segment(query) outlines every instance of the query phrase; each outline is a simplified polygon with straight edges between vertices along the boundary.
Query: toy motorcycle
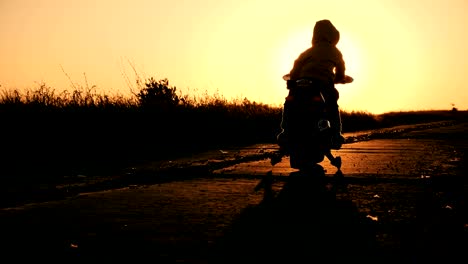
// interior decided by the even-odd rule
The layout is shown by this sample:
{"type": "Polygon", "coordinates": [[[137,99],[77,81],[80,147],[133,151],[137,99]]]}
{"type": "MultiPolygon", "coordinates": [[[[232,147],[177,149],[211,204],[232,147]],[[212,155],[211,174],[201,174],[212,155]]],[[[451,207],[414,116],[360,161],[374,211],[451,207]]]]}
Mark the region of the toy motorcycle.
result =
{"type": "MultiPolygon", "coordinates": [[[[334,139],[329,107],[321,91],[314,86],[313,80],[304,79],[294,80],[289,80],[289,75],[286,75],[282,78],[287,82],[287,86],[290,91],[288,96],[285,100],[281,125],[282,130],[277,137],[277,142],[279,146],[279,151],[272,155],[270,164],[274,165],[281,161],[283,156],[289,156],[291,168],[295,168],[301,170],[305,170],[323,161],[326,156],[329,159],[332,165],[340,169],[341,167],[341,156],[334,157],[331,152],[332,149],[340,149],[343,142],[338,142],[334,139]]],[[[347,75],[343,83],[350,83],[354,79],[347,75]]]]}

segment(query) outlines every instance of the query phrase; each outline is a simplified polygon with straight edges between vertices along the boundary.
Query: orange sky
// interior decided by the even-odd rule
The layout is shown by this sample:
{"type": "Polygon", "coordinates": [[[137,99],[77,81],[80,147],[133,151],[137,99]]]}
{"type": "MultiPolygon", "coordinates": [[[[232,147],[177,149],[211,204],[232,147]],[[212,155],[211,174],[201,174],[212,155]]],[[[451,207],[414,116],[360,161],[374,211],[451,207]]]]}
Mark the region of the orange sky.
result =
{"type": "Polygon", "coordinates": [[[468,110],[468,92],[464,79],[468,71],[468,1],[464,0],[333,0],[321,1],[299,0],[282,1],[252,0],[75,0],[0,0],[0,88],[34,89],[42,82],[57,90],[72,89],[67,74],[77,86],[86,86],[84,74],[89,84],[106,93],[128,94],[136,78],[130,64],[134,65],[140,77],[168,78],[171,84],[184,93],[218,93],[227,98],[247,98],[254,101],[281,105],[287,92],[282,76],[290,70],[296,57],[310,45],[313,27],[317,20],[330,19],[341,33],[340,47],[347,65],[347,73],[355,78],[354,83],[337,86],[341,94],[339,103],[341,108],[348,111],[366,111],[377,114],[391,111],[451,109],[453,103],[458,109],[468,110]],[[131,79],[129,85],[124,75],[131,79]]]}

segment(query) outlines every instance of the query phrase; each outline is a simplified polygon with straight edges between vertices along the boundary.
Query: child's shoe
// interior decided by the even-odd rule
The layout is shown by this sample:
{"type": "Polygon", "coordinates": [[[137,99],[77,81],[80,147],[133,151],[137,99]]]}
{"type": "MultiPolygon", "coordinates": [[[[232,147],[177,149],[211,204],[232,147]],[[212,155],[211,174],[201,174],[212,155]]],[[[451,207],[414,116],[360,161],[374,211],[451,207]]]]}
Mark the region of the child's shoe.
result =
{"type": "Polygon", "coordinates": [[[345,141],[345,139],[342,135],[341,133],[340,133],[333,136],[332,139],[331,149],[335,149],[336,150],[341,149],[342,145],[345,141]]]}
{"type": "Polygon", "coordinates": [[[282,161],[283,154],[282,153],[278,151],[279,152],[273,153],[270,157],[270,162],[272,166],[273,164],[273,166],[282,161]]]}
{"type": "Polygon", "coordinates": [[[331,164],[340,170],[341,169],[342,161],[340,156],[338,156],[334,158],[331,162],[331,164]]]}
{"type": "Polygon", "coordinates": [[[283,130],[277,137],[277,141],[279,148],[279,153],[284,154],[282,155],[286,155],[288,154],[289,146],[289,141],[287,136],[285,132],[283,130]]]}

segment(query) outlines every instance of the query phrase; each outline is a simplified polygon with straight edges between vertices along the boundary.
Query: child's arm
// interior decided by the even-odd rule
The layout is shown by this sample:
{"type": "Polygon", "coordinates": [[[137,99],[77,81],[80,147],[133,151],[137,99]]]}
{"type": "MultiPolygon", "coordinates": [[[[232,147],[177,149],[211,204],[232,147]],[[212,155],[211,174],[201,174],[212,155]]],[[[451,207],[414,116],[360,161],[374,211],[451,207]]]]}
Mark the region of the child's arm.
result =
{"type": "Polygon", "coordinates": [[[334,83],[337,84],[345,84],[353,82],[354,79],[350,76],[349,75],[345,75],[343,78],[339,79],[335,79],[334,83]]]}

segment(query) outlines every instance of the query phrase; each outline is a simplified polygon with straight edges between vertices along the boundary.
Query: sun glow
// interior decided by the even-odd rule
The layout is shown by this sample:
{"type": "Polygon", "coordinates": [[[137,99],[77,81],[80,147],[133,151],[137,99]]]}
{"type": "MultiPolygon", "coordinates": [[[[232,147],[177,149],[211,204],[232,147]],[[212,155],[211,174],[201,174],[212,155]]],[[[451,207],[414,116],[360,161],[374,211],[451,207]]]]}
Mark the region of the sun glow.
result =
{"type": "Polygon", "coordinates": [[[281,78],[284,74],[289,73],[293,66],[295,59],[304,51],[311,46],[312,33],[310,28],[306,27],[302,28],[290,32],[279,42],[278,55],[277,54],[278,61],[278,77],[281,78]]]}
{"type": "Polygon", "coordinates": [[[207,91],[211,94],[217,92],[227,98],[244,98],[265,103],[282,104],[287,93],[282,76],[290,71],[296,58],[310,46],[315,22],[321,19],[329,19],[340,32],[339,46],[346,64],[346,73],[354,78],[354,83],[337,85],[340,95],[339,106],[348,111],[366,110],[376,114],[391,111],[446,108],[454,104],[460,109],[467,109],[468,95],[465,78],[468,58],[466,50],[468,36],[459,32],[466,32],[468,2],[464,0],[443,1],[435,0],[428,6],[423,0],[370,0],[348,1],[340,0],[318,1],[295,0],[286,2],[261,0],[226,1],[222,0],[178,1],[161,0],[155,1],[145,0],[97,1],[45,1],[25,0],[21,1],[5,0],[0,2],[0,33],[6,40],[0,42],[0,88],[27,88],[43,82],[57,90],[70,88],[70,81],[63,73],[61,65],[73,80],[80,83],[85,72],[90,84],[103,91],[111,90],[128,92],[128,84],[122,76],[122,58],[132,61],[145,77],[166,78],[182,92],[207,91]]]}
{"type": "Polygon", "coordinates": [[[340,108],[352,111],[356,109],[349,109],[357,97],[363,97],[363,90],[369,83],[369,78],[364,74],[366,66],[368,63],[364,53],[359,43],[354,40],[351,33],[341,33],[340,41],[337,46],[343,55],[343,58],[345,62],[346,70],[346,75],[350,76],[355,80],[349,84],[338,84],[336,86],[340,93],[340,108]]]}
{"type": "Polygon", "coordinates": [[[362,63],[361,63],[364,59],[363,55],[359,48],[349,35],[342,34],[342,36],[337,46],[340,51],[342,52],[346,67],[346,74],[351,76],[356,79],[359,79],[362,68],[362,63]]]}
{"type": "MultiPolygon", "coordinates": [[[[281,75],[288,73],[292,68],[294,61],[299,55],[301,53],[311,46],[311,42],[312,36],[311,31],[308,27],[304,29],[291,32],[280,44],[278,50],[278,71],[281,75]]],[[[337,47],[342,53],[346,66],[347,74],[357,79],[362,69],[362,62],[364,59],[362,52],[357,44],[350,36],[352,34],[341,34],[341,37],[337,47]]]]}

